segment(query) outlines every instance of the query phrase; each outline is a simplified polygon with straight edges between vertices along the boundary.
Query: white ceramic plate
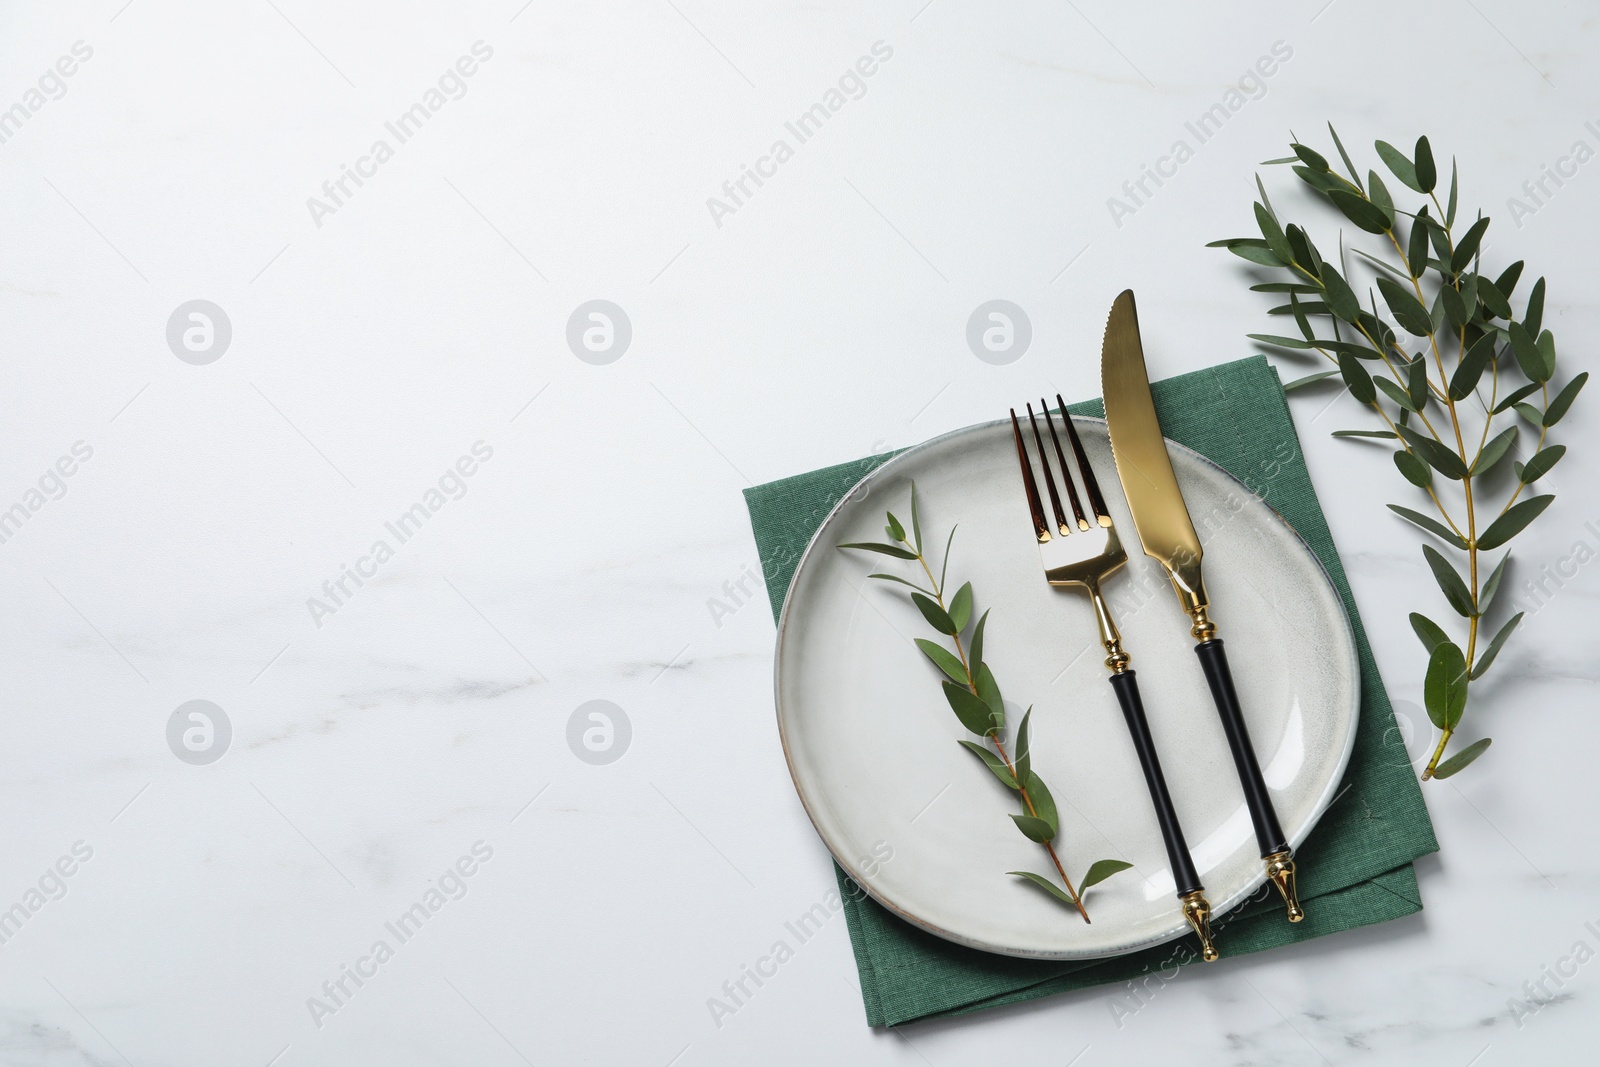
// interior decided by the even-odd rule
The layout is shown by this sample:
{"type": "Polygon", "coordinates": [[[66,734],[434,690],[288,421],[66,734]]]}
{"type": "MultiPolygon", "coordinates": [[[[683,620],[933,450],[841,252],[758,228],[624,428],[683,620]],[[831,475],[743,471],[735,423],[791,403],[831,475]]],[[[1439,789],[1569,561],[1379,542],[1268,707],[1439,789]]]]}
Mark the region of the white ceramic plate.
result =
{"type": "MultiPolygon", "coordinates": [[[[776,703],[786,757],[803,805],[835,859],[877,900],[912,923],[959,944],[1015,956],[1061,959],[1104,957],[1160,943],[1186,933],[1149,797],[1105,668],[1089,601],[1082,591],[1047,586],[1032,531],[1008,420],[961,430],[911,449],[871,473],[828,515],[799,564],[778,625],[776,703]],[[909,490],[916,481],[925,547],[936,561],[948,530],[958,522],[946,588],[973,582],[977,613],[992,608],[984,648],[1016,723],[1031,704],[1034,764],[1061,809],[1057,848],[1075,882],[1095,859],[1120,858],[1136,865],[1088,891],[1091,925],[1008,870],[1051,871],[1048,856],[1010,823],[1016,800],[958,741],[968,736],[943,700],[939,675],[910,639],[935,636],[900,585],[867,579],[871,571],[911,574],[914,563],[833,547],[842,542],[882,541],[886,509],[910,526],[909,490]]],[[[1176,473],[1205,549],[1204,572],[1220,637],[1225,640],[1248,725],[1284,831],[1297,846],[1335,795],[1352,749],[1359,711],[1358,667],[1353,635],[1337,594],[1315,555],[1281,517],[1232,477],[1193,451],[1169,442],[1176,473]]],[[[1235,771],[1184,617],[1160,565],[1143,555],[1114,468],[1103,420],[1075,420],[1130,560],[1104,587],[1133,663],[1174,802],[1216,916],[1264,885],[1264,872],[1235,771]]]]}

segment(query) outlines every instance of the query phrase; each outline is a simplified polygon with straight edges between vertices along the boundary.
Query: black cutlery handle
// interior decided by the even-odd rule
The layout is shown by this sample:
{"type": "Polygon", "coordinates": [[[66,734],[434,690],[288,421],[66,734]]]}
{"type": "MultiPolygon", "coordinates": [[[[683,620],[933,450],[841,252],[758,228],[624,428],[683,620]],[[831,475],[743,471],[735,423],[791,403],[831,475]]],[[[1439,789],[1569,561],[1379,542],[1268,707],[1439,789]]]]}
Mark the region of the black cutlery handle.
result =
{"type": "Polygon", "coordinates": [[[1121,706],[1153,803],[1175,881],[1177,895],[1181,898],[1203,889],[1187,845],[1163,774],[1137,686],[1135,670],[1112,674],[1109,679],[1121,706]]]}
{"type": "Polygon", "coordinates": [[[1196,644],[1195,650],[1206,676],[1238,774],[1263,859],[1289,850],[1280,826],[1245,723],[1221,639],[1212,639],[1196,644]]]}

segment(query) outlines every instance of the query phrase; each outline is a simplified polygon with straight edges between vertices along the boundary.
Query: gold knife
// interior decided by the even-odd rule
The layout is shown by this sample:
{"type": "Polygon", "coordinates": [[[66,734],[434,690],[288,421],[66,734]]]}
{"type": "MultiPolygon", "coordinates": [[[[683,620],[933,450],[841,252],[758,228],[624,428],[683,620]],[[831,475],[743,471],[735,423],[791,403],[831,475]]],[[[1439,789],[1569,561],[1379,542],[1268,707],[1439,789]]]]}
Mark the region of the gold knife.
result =
{"type": "Polygon", "coordinates": [[[1208,615],[1208,600],[1201,574],[1202,548],[1180,491],[1153,403],[1143,353],[1133,292],[1127,289],[1115,299],[1106,327],[1102,352],[1102,380],[1107,423],[1116,466],[1143,550],[1165,567],[1183,609],[1192,621],[1191,633],[1236,766],[1269,880],[1282,895],[1290,923],[1305,917],[1297,896],[1293,855],[1282,832],[1250,739],[1217,628],[1208,615]]]}

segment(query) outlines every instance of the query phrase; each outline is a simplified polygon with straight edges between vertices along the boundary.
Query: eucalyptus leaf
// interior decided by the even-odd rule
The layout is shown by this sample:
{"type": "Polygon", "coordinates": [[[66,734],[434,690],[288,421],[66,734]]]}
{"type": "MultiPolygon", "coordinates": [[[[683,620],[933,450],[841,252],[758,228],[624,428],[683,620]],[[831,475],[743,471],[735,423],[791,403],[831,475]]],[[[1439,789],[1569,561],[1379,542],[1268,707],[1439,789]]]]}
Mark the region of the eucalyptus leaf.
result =
{"type": "Polygon", "coordinates": [[[1305,166],[1295,166],[1291,168],[1295,174],[1312,187],[1325,194],[1345,190],[1341,180],[1327,171],[1319,170],[1305,166]]]}
{"type": "Polygon", "coordinates": [[[1061,902],[1076,909],[1078,906],[1067,893],[1053,882],[1044,876],[1030,872],[1022,871],[1010,871],[1009,874],[1022,877],[1042,889],[1061,902]]]}
{"type": "Polygon", "coordinates": [[[1516,475],[1521,483],[1530,484],[1542,477],[1564,456],[1567,447],[1563,445],[1552,445],[1540,450],[1525,465],[1518,463],[1515,468],[1516,475]]]}
{"type": "Polygon", "coordinates": [[[1413,403],[1413,409],[1420,412],[1425,408],[1431,395],[1429,385],[1426,362],[1420,354],[1407,368],[1408,393],[1413,403]]]}
{"type": "Polygon", "coordinates": [[[1426,488],[1431,485],[1431,468],[1409,452],[1401,450],[1394,453],[1394,461],[1403,476],[1413,484],[1419,487],[1426,488]]]}
{"type": "Polygon", "coordinates": [[[1411,159],[1385,141],[1379,140],[1374,143],[1379,156],[1397,179],[1415,192],[1422,193],[1427,191],[1419,183],[1415,167],[1411,159]]]}
{"type": "Polygon", "coordinates": [[[1309,237],[1301,227],[1291,224],[1285,228],[1285,234],[1294,253],[1294,261],[1314,276],[1320,277],[1322,261],[1309,237]]]}
{"type": "Polygon", "coordinates": [[[1325,380],[1340,373],[1335,370],[1317,372],[1297,379],[1284,384],[1283,388],[1286,393],[1299,389],[1316,382],[1325,380]]]}
{"type": "Polygon", "coordinates": [[[1486,473],[1502,460],[1517,439],[1518,430],[1516,426],[1510,426],[1486,443],[1472,467],[1471,472],[1473,476],[1478,476],[1486,473]]]}
{"type": "Polygon", "coordinates": [[[1459,549],[1466,550],[1467,546],[1465,540],[1441,523],[1425,515],[1408,508],[1393,504],[1388,504],[1390,509],[1409,521],[1438,536],[1459,549]]]}
{"type": "Polygon", "coordinates": [[[1276,220],[1276,213],[1272,206],[1264,185],[1259,174],[1255,174],[1255,182],[1262,198],[1261,201],[1268,212],[1276,220]]]}
{"type": "Polygon", "coordinates": [[[1455,221],[1457,208],[1458,177],[1456,161],[1452,156],[1451,182],[1448,197],[1445,222],[1447,226],[1453,226],[1455,221]]]}
{"type": "Polygon", "coordinates": [[[1420,613],[1412,612],[1409,617],[1412,627],[1430,655],[1438,645],[1446,643],[1449,639],[1445,631],[1420,613]]]}
{"type": "Polygon", "coordinates": [[[1247,334],[1248,338],[1262,343],[1279,347],[1308,350],[1315,347],[1311,341],[1278,335],[1256,334],[1247,334]]]}
{"type": "Polygon", "coordinates": [[[1439,730],[1453,730],[1459,722],[1466,704],[1469,680],[1464,656],[1460,648],[1452,642],[1444,641],[1431,652],[1424,683],[1425,706],[1430,719],[1439,730]]]}
{"type": "Polygon", "coordinates": [[[920,527],[920,520],[916,486],[912,481],[910,488],[910,504],[913,528],[913,544],[916,550],[920,554],[922,550],[922,539],[920,527]]]}
{"type": "Polygon", "coordinates": [[[1495,520],[1477,537],[1477,546],[1481,551],[1500,547],[1522,530],[1543,512],[1555,498],[1550,494],[1520,501],[1495,520]]]}
{"type": "Polygon", "coordinates": [[[1383,260],[1371,255],[1357,248],[1353,253],[1373,266],[1396,279],[1405,280],[1410,280],[1410,276],[1404,272],[1383,260]]]}
{"type": "Polygon", "coordinates": [[[1493,414],[1499,414],[1513,407],[1522,400],[1539,390],[1540,383],[1534,382],[1521,387],[1509,394],[1497,404],[1493,410],[1493,414]]]}
{"type": "Polygon", "coordinates": [[[1356,438],[1392,439],[1397,439],[1397,435],[1391,431],[1383,430],[1341,430],[1330,433],[1333,437],[1356,438]]]}
{"type": "Polygon", "coordinates": [[[836,546],[841,549],[855,549],[875,552],[901,559],[912,560],[918,558],[915,552],[898,545],[874,543],[847,543],[836,546]]]}
{"type": "Polygon", "coordinates": [[[1487,332],[1468,349],[1461,359],[1449,383],[1448,394],[1452,400],[1461,400],[1472,394],[1494,354],[1496,347],[1496,335],[1487,332]]]}
{"type": "Polygon", "coordinates": [[[1475,680],[1482,676],[1490,667],[1508,638],[1524,617],[1524,612],[1518,612],[1496,633],[1472,670],[1470,677],[1475,680]]]}
{"type": "Polygon", "coordinates": [[[1513,406],[1516,413],[1535,428],[1542,427],[1545,413],[1532,405],[1525,403],[1519,403],[1513,406]]]}
{"type": "Polygon", "coordinates": [[[1431,467],[1446,477],[1458,482],[1467,477],[1467,464],[1460,456],[1425,434],[1421,434],[1403,425],[1400,429],[1400,436],[1406,438],[1406,444],[1431,467]]]}
{"type": "Polygon", "coordinates": [[[1449,234],[1444,227],[1430,217],[1429,230],[1428,235],[1432,246],[1439,259],[1430,261],[1428,265],[1442,274],[1449,274],[1448,263],[1445,259],[1451,254],[1450,239],[1449,234]]]}
{"type": "Polygon", "coordinates": [[[1433,777],[1437,779],[1449,778],[1464,769],[1486,751],[1491,744],[1492,738],[1483,738],[1461,750],[1453,756],[1441,762],[1434,770],[1433,777]]]}
{"type": "Polygon", "coordinates": [[[983,663],[984,639],[986,624],[990,612],[986,610],[979,618],[970,641],[970,648],[968,654],[970,666],[974,672],[983,663]]]}
{"type": "Polygon", "coordinates": [[[872,579],[896,582],[909,587],[920,592],[927,593],[928,591],[921,586],[902,577],[886,573],[872,573],[867,576],[872,579]]]}
{"type": "Polygon", "coordinates": [[[941,593],[945,585],[945,578],[947,573],[950,556],[950,551],[954,536],[958,527],[953,525],[948,536],[941,564],[941,572],[939,582],[937,588],[941,593]]]}
{"type": "Polygon", "coordinates": [[[962,724],[969,732],[985,737],[995,729],[991,712],[987,704],[963,685],[947,681],[942,685],[948,703],[962,724]]]}
{"type": "Polygon", "coordinates": [[[1356,358],[1347,353],[1341,353],[1338,358],[1339,370],[1347,387],[1355,399],[1364,404],[1372,404],[1376,396],[1374,383],[1371,376],[1356,358]]]}
{"type": "Polygon", "coordinates": [[[1256,264],[1271,267],[1283,267],[1289,265],[1274,254],[1264,243],[1260,245],[1238,243],[1227,245],[1229,251],[1240,257],[1256,264]]]}
{"type": "Polygon", "coordinates": [[[1413,401],[1408,391],[1389,378],[1380,376],[1375,379],[1374,384],[1392,401],[1401,408],[1414,412],[1419,410],[1413,401]]]}
{"type": "Polygon", "coordinates": [[[1413,293],[1403,288],[1394,279],[1380,275],[1376,280],[1377,286],[1399,325],[1416,336],[1427,336],[1433,332],[1433,326],[1427,310],[1417,299],[1413,293]]]}
{"type": "Polygon", "coordinates": [[[1328,125],[1328,132],[1333,138],[1333,146],[1339,150],[1339,158],[1344,160],[1344,169],[1350,172],[1350,180],[1355,182],[1357,189],[1361,188],[1361,174],[1356,169],[1356,165],[1350,161],[1350,153],[1344,150],[1344,142],[1339,139],[1339,131],[1333,128],[1331,121],[1328,125]]]}
{"type": "Polygon", "coordinates": [[[989,770],[1008,788],[1014,790],[1018,790],[1018,784],[1010,771],[999,757],[981,744],[963,739],[959,743],[980,757],[989,770]]]}
{"type": "Polygon", "coordinates": [[[1436,183],[1436,171],[1435,162],[1427,136],[1420,136],[1416,143],[1414,154],[1414,170],[1419,192],[1427,193],[1432,191],[1436,183]]]}
{"type": "Polygon", "coordinates": [[[1282,261],[1292,261],[1292,254],[1287,239],[1278,223],[1269,210],[1263,204],[1255,203],[1254,208],[1257,221],[1269,250],[1282,261]]]}
{"type": "Polygon", "coordinates": [[[1032,816],[1013,814],[1009,816],[1024,835],[1034,842],[1041,844],[1047,844],[1053,840],[1055,833],[1051,826],[1042,820],[1032,816]]]}
{"type": "Polygon", "coordinates": [[[1487,279],[1480,277],[1477,288],[1477,298],[1479,303],[1495,317],[1509,319],[1513,313],[1506,294],[1509,290],[1502,289],[1498,282],[1492,283],[1487,279]]]}
{"type": "Polygon", "coordinates": [[[945,674],[956,683],[964,688],[967,684],[966,669],[956,655],[936,642],[916,637],[913,642],[945,674]]]}
{"type": "Polygon", "coordinates": [[[1452,273],[1459,274],[1471,263],[1480,246],[1482,238],[1491,221],[1488,217],[1481,217],[1473,224],[1456,244],[1450,263],[1452,273]]]}
{"type": "Polygon", "coordinates": [[[956,634],[963,632],[971,616],[973,597],[971,582],[962,585],[951,600],[948,613],[956,634]]]}
{"type": "Polygon", "coordinates": [[[1321,289],[1317,286],[1301,283],[1276,282],[1257,283],[1249,287],[1251,292],[1271,293],[1290,293],[1304,295],[1310,295],[1320,293],[1321,289]]]}
{"type": "Polygon", "coordinates": [[[1470,474],[1466,464],[1458,454],[1433,438],[1406,427],[1401,427],[1399,431],[1401,435],[1418,455],[1438,472],[1454,480],[1463,480],[1470,474]]]}
{"type": "Polygon", "coordinates": [[[1513,352],[1522,371],[1531,381],[1541,383],[1548,380],[1549,375],[1544,368],[1543,354],[1539,352],[1536,340],[1529,333],[1522,323],[1513,322],[1508,326],[1513,352]]]}
{"type": "Polygon", "coordinates": [[[1031,773],[1031,752],[1030,731],[1031,707],[1025,713],[1019,726],[1014,746],[1013,757],[1016,779],[1023,784],[1029,782],[1031,773]]]}
{"type": "Polygon", "coordinates": [[[1335,354],[1347,354],[1363,360],[1378,360],[1382,358],[1381,354],[1368,346],[1357,343],[1323,339],[1317,339],[1315,346],[1335,354]]]}
{"type": "Polygon", "coordinates": [[[1396,218],[1394,203],[1391,195],[1375,170],[1369,170],[1368,181],[1369,190],[1368,195],[1370,201],[1383,215],[1387,224],[1386,228],[1392,229],[1396,218]]]}
{"type": "Polygon", "coordinates": [[[1059,823],[1056,805],[1050,792],[1038,775],[1030,770],[1024,777],[1026,795],[1036,817],[1045,822],[1049,826],[1052,839],[1058,831],[1059,823]]]}
{"type": "Polygon", "coordinates": [[[1466,618],[1471,618],[1475,611],[1473,596],[1462,578],[1445,557],[1430,545],[1423,545],[1422,550],[1437,583],[1451,606],[1457,613],[1466,618]]]}
{"type": "Polygon", "coordinates": [[[1522,322],[1530,336],[1537,337],[1541,330],[1546,288],[1545,278],[1540,277],[1535,283],[1530,293],[1525,313],[1522,322]]]}
{"type": "Polygon", "coordinates": [[[1325,158],[1311,148],[1295,142],[1291,147],[1296,156],[1310,167],[1319,172],[1329,172],[1329,166],[1325,158]]]}
{"type": "Polygon", "coordinates": [[[1093,863],[1084,875],[1079,884],[1080,892],[1089,888],[1124,870],[1131,869],[1133,865],[1124,861],[1109,859],[1102,859],[1093,863]]]}
{"type": "Polygon", "coordinates": [[[1420,277],[1425,271],[1428,259],[1428,227],[1426,207],[1415,217],[1408,239],[1406,259],[1411,276],[1420,277]]]}
{"type": "Polygon", "coordinates": [[[886,532],[893,542],[905,542],[905,532],[903,527],[892,512],[886,513],[887,521],[886,532]]]}
{"type": "Polygon", "coordinates": [[[928,623],[940,633],[953,636],[959,633],[959,629],[944,608],[940,607],[932,598],[920,593],[912,593],[912,599],[928,623]]]}
{"type": "MultiPolygon", "coordinates": [[[[1297,319],[1304,316],[1325,316],[1332,317],[1332,312],[1324,301],[1303,299],[1296,293],[1291,293],[1291,302],[1269,308],[1267,314],[1272,315],[1296,315],[1297,319]]],[[[1321,289],[1316,289],[1312,291],[1321,296],[1321,289]]]]}
{"type": "Polygon", "coordinates": [[[1342,188],[1332,188],[1327,194],[1332,202],[1352,223],[1369,233],[1380,234],[1387,232],[1390,226],[1390,220],[1382,210],[1359,195],[1342,188]]]}
{"type": "Polygon", "coordinates": [[[1502,581],[1505,569],[1512,555],[1508,552],[1495,567],[1481,589],[1478,599],[1478,608],[1480,616],[1488,613],[1502,581]]]}
{"type": "Polygon", "coordinates": [[[1590,372],[1584,371],[1573,378],[1550,402],[1543,416],[1543,426],[1548,427],[1554,426],[1567,412],[1573,401],[1588,379],[1590,372]]]}
{"type": "Polygon", "coordinates": [[[977,694],[989,709],[993,730],[1003,731],[1005,723],[1005,715],[1003,699],[996,681],[987,663],[983,663],[974,668],[977,694]]]}
{"type": "Polygon", "coordinates": [[[1359,318],[1361,309],[1359,301],[1345,279],[1336,271],[1330,268],[1323,272],[1321,279],[1324,285],[1325,298],[1328,309],[1344,322],[1355,323],[1359,318]]]}
{"type": "Polygon", "coordinates": [[[1494,284],[1498,292],[1508,298],[1514,291],[1524,268],[1524,261],[1518,260],[1513,263],[1495,280],[1494,284]]]}
{"type": "Polygon", "coordinates": [[[1545,329],[1539,333],[1535,345],[1542,377],[1536,380],[1547,381],[1553,376],[1556,362],[1556,353],[1554,339],[1552,331],[1545,329]]]}

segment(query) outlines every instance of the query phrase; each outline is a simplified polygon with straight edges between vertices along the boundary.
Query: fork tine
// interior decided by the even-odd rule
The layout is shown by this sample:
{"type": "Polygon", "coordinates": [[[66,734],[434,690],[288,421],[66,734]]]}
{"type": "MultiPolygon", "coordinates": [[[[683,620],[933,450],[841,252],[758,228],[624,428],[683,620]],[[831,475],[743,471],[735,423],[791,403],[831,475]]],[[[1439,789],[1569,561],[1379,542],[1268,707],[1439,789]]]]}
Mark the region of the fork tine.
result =
{"type": "MultiPolygon", "coordinates": [[[[1085,531],[1090,528],[1070,474],[1070,468],[1065,457],[1051,416],[1046,403],[1042,397],[1041,406],[1044,410],[1054,449],[1061,469],[1072,508],[1079,530],[1085,531]]],[[[1064,419],[1069,418],[1064,414],[1064,419]]]]}
{"type": "MultiPolygon", "coordinates": [[[[1063,511],[1054,477],[1036,420],[1030,404],[1026,405],[1040,461],[1058,529],[1065,536],[1075,531],[1068,525],[1063,511]]],[[[1062,473],[1068,479],[1069,491],[1071,486],[1070,477],[1063,466],[1062,473]]]]}
{"type": "Polygon", "coordinates": [[[1108,528],[1112,526],[1112,521],[1080,439],[1060,394],[1057,393],[1057,402],[1067,428],[1070,442],[1083,478],[1088,496],[1099,526],[1108,528]]]}
{"type": "Polygon", "coordinates": [[[1017,417],[1013,407],[1010,412],[1013,425],[1014,437],[1026,493],[1037,539],[1041,543],[1051,540],[1048,524],[1044,514],[1036,483],[1024,443],[1017,417]]]}

